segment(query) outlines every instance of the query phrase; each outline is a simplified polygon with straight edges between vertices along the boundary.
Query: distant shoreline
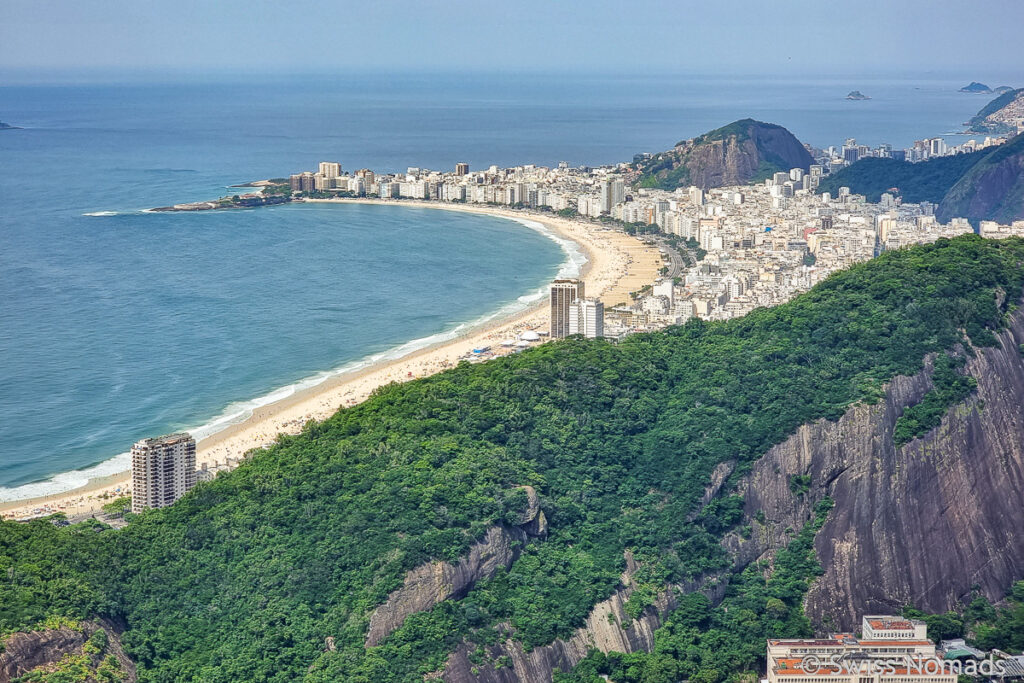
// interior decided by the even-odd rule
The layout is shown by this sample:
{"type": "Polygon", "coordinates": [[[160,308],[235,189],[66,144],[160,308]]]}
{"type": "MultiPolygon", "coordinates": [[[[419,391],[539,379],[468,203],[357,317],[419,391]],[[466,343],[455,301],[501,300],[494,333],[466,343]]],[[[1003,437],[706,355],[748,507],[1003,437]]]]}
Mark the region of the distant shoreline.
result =
{"type": "MultiPolygon", "coordinates": [[[[458,357],[481,345],[492,345],[515,334],[517,330],[546,329],[547,313],[545,302],[539,302],[497,318],[486,319],[450,339],[443,339],[395,358],[383,358],[364,367],[331,376],[317,384],[297,391],[289,396],[254,409],[248,418],[225,427],[198,441],[197,464],[225,463],[229,457],[239,459],[247,451],[274,443],[279,433],[297,433],[308,419],[322,420],[343,407],[350,407],[362,401],[377,388],[391,382],[426,376],[453,366],[458,357]]],[[[299,203],[370,204],[458,211],[505,218],[517,222],[534,221],[560,238],[574,243],[587,260],[581,267],[579,276],[585,280],[588,291],[598,295],[607,294],[616,299],[638,289],[641,282],[653,281],[661,264],[661,257],[657,250],[621,232],[611,231],[585,221],[575,221],[554,216],[494,208],[409,200],[346,199],[304,199],[299,203]]],[[[121,496],[131,482],[128,471],[91,479],[84,486],[43,496],[0,503],[0,515],[7,517],[24,517],[47,505],[70,516],[94,513],[113,498],[115,488],[122,487],[121,496]]]]}

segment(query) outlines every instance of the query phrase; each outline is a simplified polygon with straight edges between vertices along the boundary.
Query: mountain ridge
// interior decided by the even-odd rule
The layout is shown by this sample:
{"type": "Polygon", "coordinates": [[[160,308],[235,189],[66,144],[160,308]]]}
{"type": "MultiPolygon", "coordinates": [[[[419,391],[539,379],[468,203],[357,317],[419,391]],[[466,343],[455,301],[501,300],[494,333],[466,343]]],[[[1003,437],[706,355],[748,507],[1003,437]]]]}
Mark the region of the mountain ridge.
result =
{"type": "Polygon", "coordinates": [[[870,201],[878,201],[882,193],[892,192],[909,202],[918,203],[927,201],[937,205],[936,216],[944,222],[957,217],[967,218],[974,226],[985,219],[1007,223],[1024,218],[1024,133],[1000,145],[968,153],[936,158],[916,163],[871,157],[859,161],[823,179],[817,192],[837,193],[839,187],[846,186],[854,193],[864,195],[870,201]]]}
{"type": "Polygon", "coordinates": [[[1024,88],[1001,91],[999,95],[983,107],[967,123],[968,127],[966,132],[970,133],[991,134],[1004,134],[1016,132],[1016,126],[1012,126],[1008,121],[1009,116],[1015,113],[1020,117],[1024,112],[1018,113],[1018,110],[1024,110],[1024,88]]]}

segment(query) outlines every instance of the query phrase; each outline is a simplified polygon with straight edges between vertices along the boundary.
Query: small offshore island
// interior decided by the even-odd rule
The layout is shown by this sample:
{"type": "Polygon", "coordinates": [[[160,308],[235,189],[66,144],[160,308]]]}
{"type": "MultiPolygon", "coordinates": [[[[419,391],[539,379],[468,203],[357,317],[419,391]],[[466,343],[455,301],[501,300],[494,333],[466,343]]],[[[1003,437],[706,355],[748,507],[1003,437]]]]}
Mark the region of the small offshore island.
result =
{"type": "Polygon", "coordinates": [[[22,128],[12,125],[2,121],[0,121],[0,130],[17,130],[22,128]]]}
{"type": "Polygon", "coordinates": [[[863,100],[868,100],[873,99],[869,96],[865,95],[858,90],[854,90],[847,95],[845,99],[858,101],[863,100]]]}

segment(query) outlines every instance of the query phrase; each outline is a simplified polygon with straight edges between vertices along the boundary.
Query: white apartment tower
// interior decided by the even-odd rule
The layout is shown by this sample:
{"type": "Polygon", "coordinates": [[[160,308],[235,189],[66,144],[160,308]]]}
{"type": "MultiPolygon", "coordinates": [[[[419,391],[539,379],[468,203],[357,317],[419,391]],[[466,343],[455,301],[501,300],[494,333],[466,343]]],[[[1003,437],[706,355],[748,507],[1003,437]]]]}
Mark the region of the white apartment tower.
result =
{"type": "Polygon", "coordinates": [[[132,467],[132,512],[139,513],[146,509],[165,507],[172,504],[195,486],[197,478],[195,463],[195,441],[188,433],[177,433],[155,438],[148,438],[135,443],[131,449],[132,467]]]}
{"type": "Polygon", "coordinates": [[[604,320],[604,311],[603,304],[599,299],[591,298],[587,299],[577,299],[570,306],[568,329],[568,335],[580,334],[588,338],[598,338],[604,336],[603,324],[604,320]]]}
{"type": "Polygon", "coordinates": [[[319,174],[325,178],[331,179],[339,177],[341,173],[341,165],[337,162],[319,162],[319,174]]]}
{"type": "Polygon", "coordinates": [[[569,329],[573,302],[584,297],[584,283],[576,279],[562,279],[552,282],[550,290],[550,338],[562,338],[570,334],[569,329]]]}

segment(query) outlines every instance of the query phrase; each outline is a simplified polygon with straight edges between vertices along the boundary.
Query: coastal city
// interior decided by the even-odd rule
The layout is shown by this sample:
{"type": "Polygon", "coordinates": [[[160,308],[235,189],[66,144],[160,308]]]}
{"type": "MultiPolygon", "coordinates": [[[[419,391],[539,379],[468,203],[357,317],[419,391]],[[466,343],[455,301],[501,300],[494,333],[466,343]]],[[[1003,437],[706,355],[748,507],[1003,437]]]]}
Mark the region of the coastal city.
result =
{"type": "MultiPolygon", "coordinates": [[[[723,320],[747,314],[755,308],[776,306],[811,288],[833,273],[886,251],[976,231],[966,218],[954,218],[941,224],[936,217],[936,205],[905,203],[894,193],[883,193],[878,203],[841,186],[836,195],[816,192],[822,179],[868,156],[917,162],[966,153],[1004,144],[1006,137],[989,137],[949,146],[942,137],[918,141],[910,149],[895,150],[889,144],[871,148],[848,138],[841,147],[808,148],[817,163],[776,173],[758,183],[707,190],[692,186],[671,191],[634,186],[639,176],[630,163],[603,167],[572,167],[564,161],[553,168],[531,165],[473,170],[464,162],[447,172],[411,167],[404,174],[376,173],[366,168],[347,174],[339,162],[322,162],[316,170],[290,175],[287,188],[295,198],[328,199],[375,198],[386,201],[415,200],[441,203],[507,207],[542,217],[545,213],[622,230],[659,246],[665,262],[659,277],[632,293],[629,301],[601,301],[581,297],[557,306],[564,324],[552,318],[551,335],[553,338],[575,333],[617,339],[637,331],[647,331],[686,322],[691,316],[707,320],[723,320]]],[[[1003,224],[981,220],[977,231],[984,237],[1024,235],[1024,220],[1003,224]]],[[[556,314],[556,298],[561,302],[565,297],[552,288],[552,315],[556,314]]]]}
{"type": "Polygon", "coordinates": [[[235,0],[164,3],[9,0],[0,29],[0,300],[0,683],[1024,683],[1024,65],[1018,48],[1024,1],[784,2],[407,2],[284,5],[235,0]]]}
{"type": "MultiPolygon", "coordinates": [[[[316,170],[244,185],[261,191],[210,202],[181,204],[157,210],[184,211],[272,205],[288,202],[375,202],[482,211],[532,220],[557,230],[574,229],[570,238],[587,247],[588,256],[619,254],[588,287],[583,276],[557,279],[548,286],[546,303],[508,326],[464,340],[460,348],[448,346],[426,360],[394,367],[355,390],[338,391],[341,405],[353,405],[380,383],[413,379],[464,362],[477,363],[519,352],[550,339],[574,336],[619,340],[631,334],[682,324],[690,319],[725,320],[783,303],[839,271],[890,250],[976,232],[985,237],[1024,236],[1024,221],[980,221],[976,229],[966,218],[936,219],[936,204],[902,202],[896,187],[873,202],[841,185],[835,195],[818,190],[823,180],[866,157],[916,162],[974,152],[1006,143],[1007,136],[990,136],[950,146],[940,137],[921,140],[905,150],[883,144],[872,148],[848,138],[841,146],[822,149],[804,145],[814,162],[807,167],[772,172],[754,183],[705,189],[690,185],[670,191],[645,186],[637,165],[652,156],[638,153],[632,162],[591,168],[560,163],[553,168],[533,165],[475,170],[460,162],[449,172],[409,166],[405,173],[380,173],[366,168],[347,173],[339,161],[321,161],[316,170]],[[647,251],[627,253],[633,243],[647,251]]],[[[309,419],[322,419],[338,406],[334,397],[309,410],[294,412],[246,438],[200,449],[187,433],[142,440],[132,447],[132,475],[74,500],[31,502],[3,514],[24,520],[66,510],[74,519],[99,514],[105,521],[119,525],[123,506],[115,502],[131,497],[132,512],[173,504],[197,484],[240,465],[255,447],[271,446],[278,433],[296,433],[309,419]]]]}
{"type": "MultiPolygon", "coordinates": [[[[573,166],[563,162],[552,168],[535,165],[475,170],[463,162],[446,172],[410,166],[405,173],[380,173],[366,168],[347,173],[340,162],[320,162],[316,170],[297,173],[288,178],[247,183],[260,191],[223,200],[175,205],[160,210],[189,211],[298,202],[375,202],[482,211],[532,220],[554,229],[573,228],[570,238],[587,247],[588,255],[618,253],[589,287],[583,277],[560,278],[549,285],[545,304],[507,326],[437,351],[431,359],[390,368],[377,379],[340,393],[342,405],[353,405],[380,383],[413,379],[464,362],[477,363],[519,352],[548,340],[576,335],[613,340],[686,322],[690,319],[725,320],[785,302],[837,272],[887,251],[975,232],[989,239],[1024,235],[1024,221],[980,221],[976,229],[966,218],[936,219],[936,204],[903,202],[894,187],[874,202],[841,186],[835,194],[818,191],[823,180],[860,160],[875,157],[917,162],[969,153],[1006,143],[1006,136],[993,136],[953,146],[941,138],[924,139],[901,151],[884,144],[873,149],[848,138],[842,146],[818,149],[805,145],[815,164],[771,173],[758,182],[707,189],[691,186],[668,191],[645,186],[635,164],[651,155],[637,155],[632,162],[599,167],[573,166]],[[627,253],[633,243],[647,251],[627,253]]],[[[269,447],[280,433],[296,433],[309,419],[322,419],[338,406],[334,397],[307,411],[294,412],[238,442],[205,446],[197,460],[196,441],[184,433],[140,441],[132,447],[132,475],[73,501],[31,502],[2,514],[25,520],[66,510],[74,519],[99,514],[107,523],[119,524],[123,506],[113,502],[130,497],[133,512],[173,504],[193,487],[241,464],[255,447],[269,447]]]]}

